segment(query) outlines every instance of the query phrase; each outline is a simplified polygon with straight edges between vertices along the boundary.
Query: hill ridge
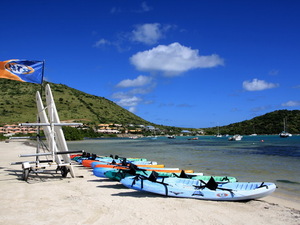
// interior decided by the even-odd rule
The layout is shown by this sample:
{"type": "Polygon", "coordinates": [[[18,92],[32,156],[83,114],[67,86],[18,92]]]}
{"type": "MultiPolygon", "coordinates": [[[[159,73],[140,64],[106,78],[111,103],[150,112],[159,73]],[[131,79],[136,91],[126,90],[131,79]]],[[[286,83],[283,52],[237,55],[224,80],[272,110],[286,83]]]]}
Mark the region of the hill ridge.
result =
{"type": "MultiPolygon", "coordinates": [[[[54,98],[61,120],[66,120],[89,121],[88,123],[92,124],[113,122],[123,124],[133,123],[134,124],[153,124],[120,107],[115,103],[103,97],[92,95],[86,93],[62,84],[57,84],[49,82],[44,82],[43,86],[49,83],[53,94],[54,98]]],[[[27,121],[32,122],[36,122],[36,110],[35,95],[36,91],[40,91],[40,85],[30,83],[26,83],[5,79],[0,79],[1,96],[0,103],[0,112],[1,116],[0,120],[0,124],[7,123],[15,123],[27,121]]],[[[43,102],[45,103],[44,94],[42,93],[43,102]]]]}
{"type": "MultiPolygon", "coordinates": [[[[155,124],[145,120],[139,117],[106,98],[88,94],[84,92],[67,86],[67,85],[44,82],[44,86],[48,83],[50,84],[61,121],[71,120],[75,122],[82,122],[90,127],[94,127],[101,123],[115,123],[125,125],[131,124],[138,125],[151,125],[160,128],[171,130],[175,133],[179,133],[183,129],[193,131],[203,130],[207,134],[213,135],[217,134],[218,127],[202,128],[181,128],[173,126],[167,126],[155,124]]],[[[5,79],[0,79],[0,88],[1,92],[0,105],[0,126],[4,124],[30,122],[36,122],[37,116],[35,97],[36,91],[42,90],[39,84],[27,83],[5,79]]],[[[225,126],[219,126],[220,134],[244,134],[249,135],[253,133],[262,134],[279,134],[283,129],[283,119],[287,118],[287,131],[294,134],[300,134],[300,110],[288,110],[278,110],[240,122],[233,123],[225,126]]],[[[42,92],[43,103],[45,102],[44,95],[42,92]]]]}

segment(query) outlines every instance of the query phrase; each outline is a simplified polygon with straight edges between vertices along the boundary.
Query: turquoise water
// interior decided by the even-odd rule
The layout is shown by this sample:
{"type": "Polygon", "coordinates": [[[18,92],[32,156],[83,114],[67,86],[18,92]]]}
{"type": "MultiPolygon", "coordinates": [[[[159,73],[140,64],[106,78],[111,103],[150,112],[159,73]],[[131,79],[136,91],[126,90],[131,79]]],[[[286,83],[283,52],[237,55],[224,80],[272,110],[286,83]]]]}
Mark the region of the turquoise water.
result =
{"type": "Polygon", "coordinates": [[[176,137],[176,139],[169,139],[165,137],[160,137],[155,140],[150,138],[132,139],[106,139],[88,140],[77,142],[68,142],[69,150],[84,150],[88,152],[106,156],[111,154],[123,157],[140,157],[163,164],[167,167],[178,167],[184,169],[192,169],[196,172],[203,172],[209,175],[221,175],[234,176],[240,181],[267,181],[276,183],[278,188],[274,194],[280,197],[293,198],[293,200],[300,202],[300,136],[295,136],[287,138],[281,138],[277,136],[267,135],[269,136],[244,136],[241,141],[228,141],[227,137],[218,138],[213,136],[200,136],[198,140],[188,140],[188,137],[176,137]]]}

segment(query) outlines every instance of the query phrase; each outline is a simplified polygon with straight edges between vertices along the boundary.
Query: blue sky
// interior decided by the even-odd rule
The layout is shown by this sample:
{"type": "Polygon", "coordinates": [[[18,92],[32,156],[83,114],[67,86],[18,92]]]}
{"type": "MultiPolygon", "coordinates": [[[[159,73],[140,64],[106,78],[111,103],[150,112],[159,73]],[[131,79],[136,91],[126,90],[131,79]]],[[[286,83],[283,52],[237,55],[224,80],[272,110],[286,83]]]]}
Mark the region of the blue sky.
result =
{"type": "Polygon", "coordinates": [[[284,109],[292,110],[300,108],[300,1],[293,0],[253,1],[191,0],[157,0],[153,1],[123,0],[33,0],[21,1],[17,0],[12,2],[4,0],[1,4],[1,12],[2,28],[0,32],[0,61],[12,59],[45,60],[45,79],[51,82],[64,84],[90,94],[107,98],[150,122],[164,125],[201,128],[240,122],[275,110],[284,109]]]}

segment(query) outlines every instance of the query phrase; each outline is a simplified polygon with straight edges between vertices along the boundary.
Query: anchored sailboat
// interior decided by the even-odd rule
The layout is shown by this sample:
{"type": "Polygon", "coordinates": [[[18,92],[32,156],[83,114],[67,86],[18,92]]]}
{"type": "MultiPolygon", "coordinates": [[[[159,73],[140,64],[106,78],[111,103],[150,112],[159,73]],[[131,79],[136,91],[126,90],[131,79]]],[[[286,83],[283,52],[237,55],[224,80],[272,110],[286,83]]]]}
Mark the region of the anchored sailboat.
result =
{"type": "Polygon", "coordinates": [[[285,117],[283,120],[284,126],[284,130],[278,135],[283,138],[290,137],[293,135],[289,133],[286,131],[286,123],[287,119],[285,117]]]}

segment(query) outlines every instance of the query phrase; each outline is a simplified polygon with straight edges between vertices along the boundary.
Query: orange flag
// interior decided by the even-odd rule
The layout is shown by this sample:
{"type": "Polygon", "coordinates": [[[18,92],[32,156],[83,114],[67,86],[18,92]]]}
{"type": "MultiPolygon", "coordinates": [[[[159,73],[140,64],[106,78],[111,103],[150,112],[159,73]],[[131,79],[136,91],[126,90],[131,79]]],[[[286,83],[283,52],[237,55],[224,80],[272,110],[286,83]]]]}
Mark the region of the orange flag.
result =
{"type": "Polygon", "coordinates": [[[37,83],[41,84],[43,81],[43,72],[44,62],[42,61],[34,61],[24,60],[12,59],[14,60],[0,61],[0,78],[2,78],[20,81],[25,82],[37,83]]]}

